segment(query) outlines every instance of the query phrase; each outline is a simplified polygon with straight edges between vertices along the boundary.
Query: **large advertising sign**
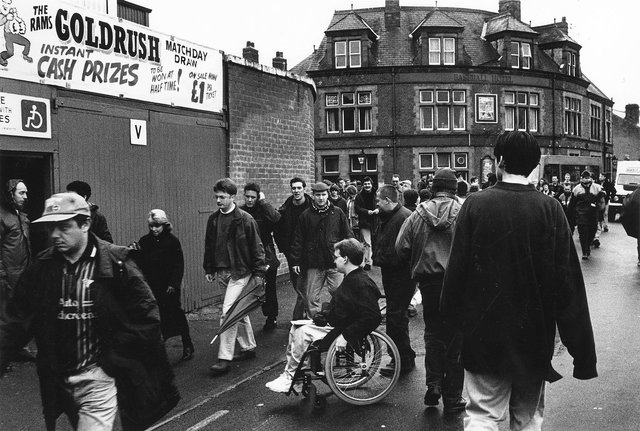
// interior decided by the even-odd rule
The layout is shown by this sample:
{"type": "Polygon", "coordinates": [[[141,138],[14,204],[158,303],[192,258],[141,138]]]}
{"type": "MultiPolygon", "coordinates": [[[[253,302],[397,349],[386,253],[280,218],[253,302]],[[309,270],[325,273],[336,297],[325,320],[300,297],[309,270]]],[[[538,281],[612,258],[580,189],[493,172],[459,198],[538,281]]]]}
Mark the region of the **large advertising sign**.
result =
{"type": "Polygon", "coordinates": [[[3,30],[4,38],[0,34],[0,77],[28,81],[115,96],[214,112],[222,112],[222,52],[153,31],[146,27],[75,7],[58,0],[39,1],[33,0],[0,0],[0,26],[3,30]]]}

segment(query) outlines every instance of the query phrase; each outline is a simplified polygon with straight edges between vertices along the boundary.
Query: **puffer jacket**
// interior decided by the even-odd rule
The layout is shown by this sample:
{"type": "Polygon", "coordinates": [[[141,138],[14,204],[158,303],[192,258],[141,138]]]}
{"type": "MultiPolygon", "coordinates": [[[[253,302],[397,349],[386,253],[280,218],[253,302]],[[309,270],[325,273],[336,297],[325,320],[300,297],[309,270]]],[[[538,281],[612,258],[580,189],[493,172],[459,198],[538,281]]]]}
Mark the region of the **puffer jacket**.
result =
{"type": "Polygon", "coordinates": [[[31,256],[29,241],[29,221],[26,214],[15,210],[15,209],[3,204],[0,208],[0,280],[4,279],[8,284],[10,288],[14,288],[21,274],[29,264],[31,256]]]}
{"type": "Polygon", "coordinates": [[[401,260],[410,260],[412,280],[425,281],[432,279],[442,278],[447,267],[456,219],[461,206],[455,195],[444,192],[438,192],[433,199],[419,205],[417,209],[406,219],[401,228],[395,243],[396,252],[401,260]]]}

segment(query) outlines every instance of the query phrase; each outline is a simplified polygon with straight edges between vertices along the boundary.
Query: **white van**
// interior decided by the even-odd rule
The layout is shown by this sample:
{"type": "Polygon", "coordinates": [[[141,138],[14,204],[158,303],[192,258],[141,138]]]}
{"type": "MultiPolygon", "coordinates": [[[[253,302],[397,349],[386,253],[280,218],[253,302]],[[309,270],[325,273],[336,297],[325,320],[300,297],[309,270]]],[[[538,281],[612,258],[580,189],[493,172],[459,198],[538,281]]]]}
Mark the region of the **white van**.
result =
{"type": "Polygon", "coordinates": [[[608,221],[614,221],[617,214],[621,213],[622,207],[622,203],[625,197],[632,192],[638,187],[640,187],[640,161],[625,161],[627,160],[617,162],[617,170],[614,184],[616,189],[616,195],[611,200],[609,206],[609,212],[608,221]]]}

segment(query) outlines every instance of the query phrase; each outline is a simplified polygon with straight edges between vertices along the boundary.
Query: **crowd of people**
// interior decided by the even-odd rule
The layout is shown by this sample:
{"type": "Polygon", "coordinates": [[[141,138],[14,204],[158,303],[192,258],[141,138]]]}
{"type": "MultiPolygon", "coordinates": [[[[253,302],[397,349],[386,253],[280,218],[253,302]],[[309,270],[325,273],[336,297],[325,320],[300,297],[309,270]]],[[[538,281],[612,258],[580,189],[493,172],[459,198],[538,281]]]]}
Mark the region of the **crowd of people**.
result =
{"type": "MultiPolygon", "coordinates": [[[[382,320],[378,300],[382,291],[386,300],[386,331],[398,348],[401,373],[414,371],[416,353],[408,335],[411,301],[419,292],[423,306],[426,380],[425,405],[432,408],[442,403],[445,415],[466,410],[465,430],[498,429],[498,423],[510,412],[512,429],[541,430],[545,385],[560,378],[551,365],[556,327],[574,360],[574,378],[596,378],[596,356],[583,278],[572,236],[577,225],[584,258],[588,258],[600,212],[606,211],[606,184],[596,185],[584,171],[579,184],[559,183],[557,177],[537,188],[526,179],[540,159],[540,149],[533,136],[525,132],[505,132],[494,147],[499,170],[483,184],[475,177],[468,182],[452,169],[444,168],[420,179],[418,187],[394,174],[391,183],[376,188],[368,176],[359,183],[343,180],[314,182],[306,194],[307,183],[297,176],[289,181],[291,195],[278,207],[272,206],[256,182],[247,182],[243,189],[244,204],[237,203],[238,187],[229,177],[218,180],[213,187],[218,209],[207,219],[203,263],[206,282],[215,283],[223,294],[221,324],[247,285],[265,283],[264,332],[278,328],[277,251],[284,253],[295,298],[284,372],[265,386],[274,392],[288,392],[300,356],[311,342],[328,336],[341,350],[378,326],[382,320]],[[381,268],[382,290],[367,273],[374,265],[381,268]],[[465,383],[468,400],[462,397],[465,383]]],[[[24,181],[17,179],[8,182],[1,219],[3,297],[0,319],[0,364],[4,369],[33,336],[38,348],[37,362],[47,429],[54,429],[58,416],[65,412],[76,430],[110,429],[118,409],[126,429],[142,429],[176,406],[179,396],[162,341],[180,335],[184,361],[196,354],[179,298],[185,263],[179,239],[173,234],[168,215],[161,209],[152,209],[146,216],[149,232],[128,247],[113,246],[105,219],[89,201],[91,190],[87,183],[75,180],[66,190],[47,199],[42,217],[32,222],[46,224],[53,247],[34,259],[28,247],[28,221],[22,211],[28,193],[24,181]]],[[[220,334],[217,361],[209,368],[213,377],[230,372],[230,361],[256,357],[256,340],[248,314],[220,334]]]]}

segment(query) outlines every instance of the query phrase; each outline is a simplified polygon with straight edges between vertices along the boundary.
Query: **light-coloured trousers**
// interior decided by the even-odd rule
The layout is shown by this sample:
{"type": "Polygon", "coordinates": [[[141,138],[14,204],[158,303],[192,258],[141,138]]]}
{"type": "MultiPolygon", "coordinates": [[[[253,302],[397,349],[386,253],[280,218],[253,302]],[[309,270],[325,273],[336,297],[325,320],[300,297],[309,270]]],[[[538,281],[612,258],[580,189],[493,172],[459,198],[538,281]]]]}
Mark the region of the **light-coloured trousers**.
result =
{"type": "Polygon", "coordinates": [[[324,338],[329,333],[332,328],[331,326],[320,327],[313,324],[307,324],[302,326],[292,325],[290,330],[286,354],[287,361],[285,367],[285,371],[289,376],[293,378],[296,369],[308,347],[313,342],[324,338]]]}
{"type": "Polygon", "coordinates": [[[328,269],[306,268],[301,273],[298,283],[302,283],[306,292],[307,305],[308,307],[309,318],[313,318],[317,313],[321,311],[322,302],[329,302],[333,294],[342,282],[344,276],[334,268],[328,269]]]}
{"type": "Polygon", "coordinates": [[[466,406],[467,416],[464,420],[464,431],[499,431],[498,424],[505,419],[508,411],[510,418],[510,431],[540,431],[542,427],[544,407],[544,400],[545,384],[544,380],[536,379],[527,376],[510,378],[499,377],[491,375],[471,373],[465,370],[465,385],[469,400],[466,406]]]}
{"type": "Polygon", "coordinates": [[[64,378],[63,389],[70,395],[78,409],[78,416],[77,431],[103,431],[112,430],[118,409],[117,396],[117,391],[114,379],[105,373],[98,365],[88,368],[83,372],[64,378]]]}
{"type": "Polygon", "coordinates": [[[360,230],[365,250],[363,262],[366,266],[366,264],[372,265],[372,233],[370,228],[361,228],[360,230]]]}
{"type": "MultiPolygon", "coordinates": [[[[220,341],[218,357],[219,359],[231,361],[234,355],[236,339],[242,350],[250,350],[255,349],[256,343],[248,314],[220,335],[220,341]]],[[[250,279],[251,275],[241,278],[236,278],[232,276],[230,271],[226,270],[217,271],[217,280],[219,288],[225,292],[220,322],[223,322],[229,310],[233,304],[240,295],[250,279]]]]}

